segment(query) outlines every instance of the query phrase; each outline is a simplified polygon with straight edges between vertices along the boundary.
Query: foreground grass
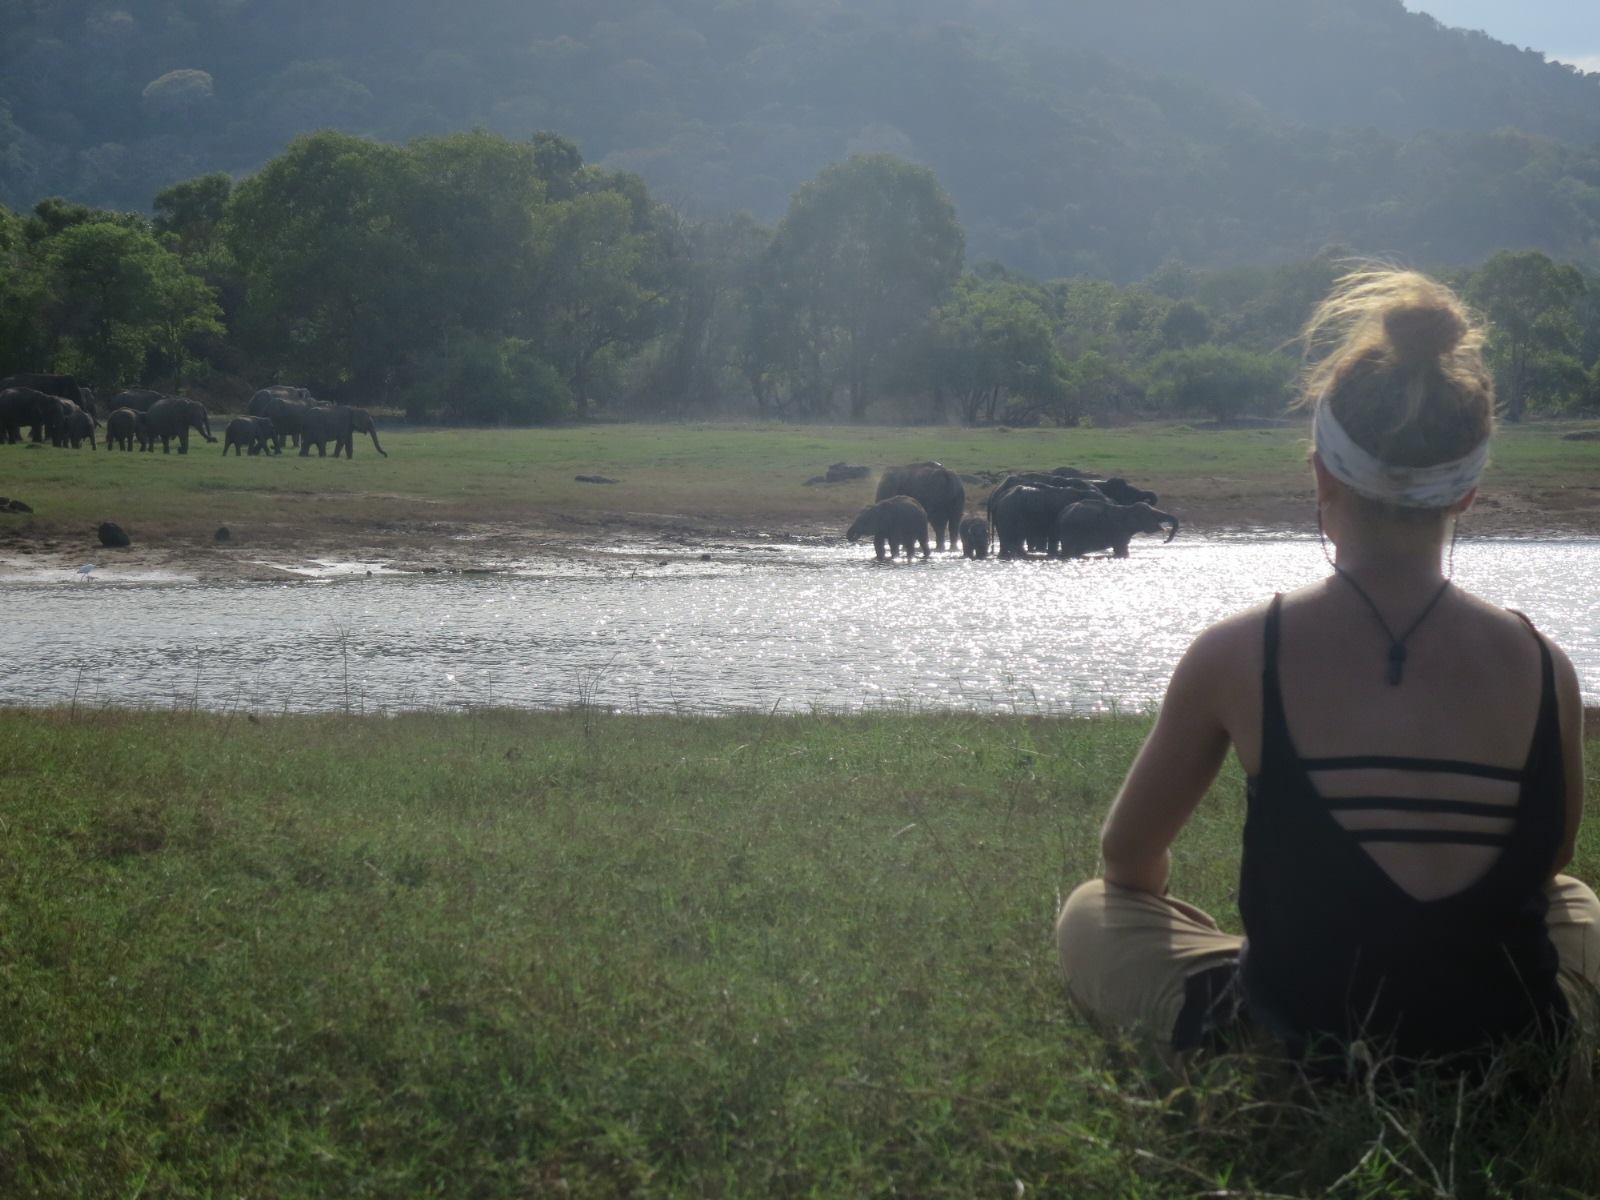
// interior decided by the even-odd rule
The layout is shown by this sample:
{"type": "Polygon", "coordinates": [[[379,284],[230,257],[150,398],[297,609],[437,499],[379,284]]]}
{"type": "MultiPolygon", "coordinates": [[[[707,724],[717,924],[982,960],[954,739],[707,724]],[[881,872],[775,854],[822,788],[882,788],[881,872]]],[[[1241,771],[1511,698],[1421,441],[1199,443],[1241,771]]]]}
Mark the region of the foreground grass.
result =
{"type": "MultiPolygon", "coordinates": [[[[838,522],[871,499],[871,482],[808,489],[803,482],[838,461],[878,464],[937,459],[968,473],[1066,465],[1128,476],[1158,487],[1184,515],[1281,521],[1284,496],[1293,497],[1290,519],[1299,525],[1309,520],[1303,433],[1284,429],[1217,432],[1165,424],[1124,429],[1030,430],[739,425],[617,425],[538,430],[385,431],[386,460],[360,442],[353,462],[301,457],[222,459],[217,447],[194,440],[189,456],[0,447],[0,493],[25,499],[36,511],[34,518],[0,516],[0,530],[54,532],[91,526],[111,516],[148,534],[207,539],[216,526],[266,521],[355,525],[436,520],[516,521],[554,514],[579,520],[598,514],[717,517],[744,522],[838,522]],[[577,474],[600,474],[620,480],[614,487],[576,483],[577,474]]],[[[1559,508],[1592,491],[1600,444],[1562,442],[1551,426],[1509,430],[1499,439],[1484,496],[1514,492],[1538,507],[1552,499],[1559,508]]]]}
{"type": "MultiPolygon", "coordinates": [[[[1505,1102],[1428,1081],[1400,1096],[1300,1089],[1241,1059],[1202,1062],[1183,1085],[1083,1026],[1059,989],[1049,926],[1064,891],[1095,870],[1095,830],[1145,727],[1141,720],[1065,721],[938,716],[631,718],[590,713],[256,719],[197,715],[7,712],[0,727],[0,1196],[63,1196],[1024,1195],[1091,1196],[1240,1195],[1444,1195],[1590,1195],[1600,1188],[1599,1105],[1585,1083],[1505,1102]]],[[[1241,786],[1224,778],[1177,850],[1176,886],[1233,925],[1241,786]]],[[[1600,853],[1591,829],[1577,867],[1594,878],[1600,853]]]]}

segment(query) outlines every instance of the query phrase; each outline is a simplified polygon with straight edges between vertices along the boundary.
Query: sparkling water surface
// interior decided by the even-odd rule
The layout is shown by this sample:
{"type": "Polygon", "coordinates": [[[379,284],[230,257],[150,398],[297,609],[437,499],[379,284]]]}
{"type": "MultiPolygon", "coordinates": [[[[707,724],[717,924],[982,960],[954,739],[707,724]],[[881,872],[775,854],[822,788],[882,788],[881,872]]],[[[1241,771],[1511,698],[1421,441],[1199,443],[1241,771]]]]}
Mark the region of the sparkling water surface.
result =
{"type": "MultiPolygon", "coordinates": [[[[584,557],[539,559],[492,575],[366,575],[367,563],[325,563],[300,582],[201,584],[103,566],[85,579],[70,571],[0,571],[9,631],[0,680],[0,703],[30,705],[66,702],[281,711],[370,711],[485,705],[541,708],[586,703],[627,712],[842,709],[892,706],[1055,713],[1138,709],[1158,702],[1177,657],[1200,629],[1221,616],[1328,573],[1316,540],[1278,536],[1202,539],[1185,535],[1168,545],[1137,543],[1129,560],[975,562],[937,553],[931,562],[878,566],[863,547],[762,545],[716,546],[709,562],[683,549],[637,545],[584,557]]],[[[1600,623],[1595,618],[1600,539],[1463,541],[1455,558],[1461,586],[1528,614],[1572,655],[1589,703],[1600,703],[1600,623]]]]}

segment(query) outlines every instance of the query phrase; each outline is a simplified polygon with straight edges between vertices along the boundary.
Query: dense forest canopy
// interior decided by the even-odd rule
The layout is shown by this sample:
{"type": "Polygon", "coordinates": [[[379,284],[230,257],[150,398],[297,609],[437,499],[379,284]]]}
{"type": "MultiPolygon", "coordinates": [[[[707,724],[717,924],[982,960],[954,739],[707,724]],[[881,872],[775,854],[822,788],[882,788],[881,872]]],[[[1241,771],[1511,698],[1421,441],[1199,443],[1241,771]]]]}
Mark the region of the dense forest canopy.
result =
{"type": "Polygon", "coordinates": [[[1304,260],[1330,244],[1443,264],[1479,262],[1505,247],[1537,248],[1565,261],[1600,264],[1600,80],[1409,12],[1394,0],[770,0],[468,0],[449,6],[406,0],[110,0],[0,0],[0,201],[20,211],[53,194],[112,208],[145,210],[163,187],[212,171],[247,175],[284,150],[295,134],[327,127],[395,143],[479,127],[521,141],[538,129],[558,129],[600,167],[637,173],[657,195],[696,220],[747,211],[764,224],[779,221],[800,184],[854,153],[882,152],[932,168],[957,206],[970,255],[1043,277],[1087,274],[1134,281],[1174,256],[1200,268],[1304,260]]]}
{"type": "MultiPolygon", "coordinates": [[[[1231,418],[1281,414],[1297,370],[1291,346],[1301,322],[1349,263],[1334,249],[1295,263],[1195,271],[1174,258],[1136,285],[1082,276],[1043,281],[967,257],[965,233],[949,195],[930,169],[887,154],[863,154],[829,166],[797,190],[773,227],[742,215],[695,222],[659,198],[638,175],[586,164],[576,144],[548,131],[518,141],[480,130],[392,144],[330,131],[303,136],[241,183],[214,172],[163,189],[148,216],[49,199],[18,215],[0,207],[0,371],[66,370],[110,396],[131,383],[188,390],[232,408],[265,381],[295,381],[323,397],[403,409],[416,420],[531,424],[587,416],[728,416],[1031,425],[1117,422],[1154,414],[1231,418]]],[[[1504,251],[1450,276],[1495,323],[1489,349],[1508,415],[1600,409],[1600,279],[1534,250],[1504,251]]]]}

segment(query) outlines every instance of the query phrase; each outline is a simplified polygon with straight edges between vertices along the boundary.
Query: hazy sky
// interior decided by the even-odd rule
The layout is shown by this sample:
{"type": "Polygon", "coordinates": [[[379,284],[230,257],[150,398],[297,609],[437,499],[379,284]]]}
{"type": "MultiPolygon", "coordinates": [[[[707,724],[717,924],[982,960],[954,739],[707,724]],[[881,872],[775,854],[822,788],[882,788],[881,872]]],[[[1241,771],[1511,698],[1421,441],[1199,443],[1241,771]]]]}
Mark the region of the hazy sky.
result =
{"type": "Polygon", "coordinates": [[[1543,51],[1549,56],[1594,71],[1600,71],[1600,4],[1593,0],[1404,0],[1408,8],[1429,13],[1444,24],[1485,31],[1498,40],[1543,51]]]}

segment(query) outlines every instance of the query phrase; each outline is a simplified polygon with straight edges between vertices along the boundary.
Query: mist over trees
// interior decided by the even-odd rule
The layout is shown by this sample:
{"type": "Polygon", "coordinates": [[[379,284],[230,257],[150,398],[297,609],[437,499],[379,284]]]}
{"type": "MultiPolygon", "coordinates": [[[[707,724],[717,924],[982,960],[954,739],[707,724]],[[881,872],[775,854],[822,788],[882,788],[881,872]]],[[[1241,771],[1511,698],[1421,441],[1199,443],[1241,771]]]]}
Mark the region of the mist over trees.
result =
{"type": "MultiPolygon", "coordinates": [[[[104,391],[135,384],[188,388],[220,407],[239,406],[256,386],[277,380],[311,386],[319,396],[401,411],[417,421],[524,424],[588,417],[714,417],[1067,426],[1166,415],[1221,421],[1282,414],[1298,367],[1293,342],[1301,324],[1349,260],[1336,248],[1290,264],[1198,270],[1171,258],[1137,284],[1080,276],[1043,280],[970,258],[953,202],[932,170],[885,154],[861,155],[828,167],[795,192],[781,220],[768,227],[744,215],[697,222],[664,202],[636,175],[587,164],[575,144],[551,132],[516,141],[483,131],[423,137],[401,147],[331,131],[302,137],[248,179],[205,174],[159,192],[149,217],[50,199],[19,215],[0,208],[0,371],[69,370],[104,391]]],[[[1489,349],[1508,417],[1600,409],[1600,278],[1531,249],[1445,272],[1495,323],[1489,349]]]]}
{"type": "Polygon", "coordinates": [[[1509,246],[1538,249],[1561,261],[1600,266],[1600,80],[1406,11],[1399,0],[1223,0],[1200,5],[1160,0],[540,0],[464,0],[460,5],[294,0],[123,0],[101,7],[70,0],[0,0],[0,201],[21,212],[51,194],[102,207],[143,211],[169,185],[217,171],[239,178],[284,152],[294,135],[329,128],[397,145],[478,127],[523,142],[537,129],[558,129],[601,168],[633,174],[695,223],[747,212],[768,227],[784,219],[793,192],[828,166],[857,154],[886,153],[933,170],[960,212],[969,257],[1042,278],[1090,275],[1135,282],[1175,257],[1198,268],[1305,261],[1330,244],[1439,264],[1476,263],[1509,246]]]}

